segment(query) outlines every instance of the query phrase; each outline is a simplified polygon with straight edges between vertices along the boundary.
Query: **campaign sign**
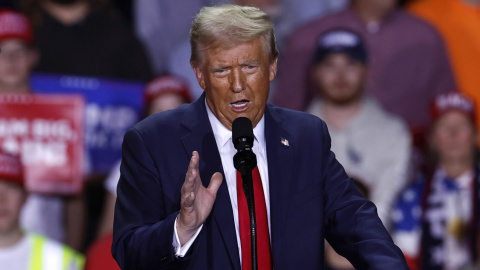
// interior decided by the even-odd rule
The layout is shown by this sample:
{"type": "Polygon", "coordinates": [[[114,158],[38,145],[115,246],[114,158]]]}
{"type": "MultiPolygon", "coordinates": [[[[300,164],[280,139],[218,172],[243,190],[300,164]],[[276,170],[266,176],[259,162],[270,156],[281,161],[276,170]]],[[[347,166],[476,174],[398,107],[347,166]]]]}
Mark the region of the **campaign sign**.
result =
{"type": "Polygon", "coordinates": [[[99,174],[105,174],[109,172],[112,167],[121,157],[121,147],[125,132],[139,120],[142,114],[143,104],[143,92],[144,86],[143,82],[133,81],[108,79],[92,77],[85,77],[55,74],[35,73],[31,79],[31,87],[35,93],[63,93],[80,94],[84,96],[86,101],[85,120],[85,143],[87,150],[87,164],[89,172],[99,174]]]}
{"type": "Polygon", "coordinates": [[[24,166],[25,186],[29,192],[56,194],[73,194],[78,193],[82,190],[83,172],[84,150],[83,143],[84,101],[81,96],[18,94],[0,94],[0,147],[7,152],[20,155],[24,166]]]}

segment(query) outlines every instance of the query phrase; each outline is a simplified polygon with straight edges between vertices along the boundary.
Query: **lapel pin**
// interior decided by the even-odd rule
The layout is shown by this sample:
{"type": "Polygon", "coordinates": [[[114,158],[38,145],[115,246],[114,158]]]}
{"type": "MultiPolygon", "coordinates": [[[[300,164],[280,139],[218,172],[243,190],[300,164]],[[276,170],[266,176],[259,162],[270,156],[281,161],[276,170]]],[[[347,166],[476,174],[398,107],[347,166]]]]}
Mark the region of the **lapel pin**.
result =
{"type": "Polygon", "coordinates": [[[289,147],[290,145],[289,146],[289,141],[288,140],[284,138],[279,138],[281,139],[281,143],[285,146],[289,147]]]}

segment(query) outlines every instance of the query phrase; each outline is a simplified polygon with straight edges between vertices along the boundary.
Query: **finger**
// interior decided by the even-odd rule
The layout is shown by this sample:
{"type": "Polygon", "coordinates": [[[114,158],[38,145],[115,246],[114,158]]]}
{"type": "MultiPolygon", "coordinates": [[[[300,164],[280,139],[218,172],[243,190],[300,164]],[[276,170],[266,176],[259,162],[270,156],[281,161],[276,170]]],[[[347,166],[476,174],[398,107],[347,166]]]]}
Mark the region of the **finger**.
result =
{"type": "Polygon", "coordinates": [[[194,183],[197,176],[198,166],[198,162],[199,158],[198,153],[194,151],[191,158],[188,168],[184,184],[184,188],[185,188],[187,192],[189,192],[193,190],[194,183]]]}
{"type": "Polygon", "coordinates": [[[193,189],[195,190],[195,192],[201,187],[203,187],[202,184],[200,175],[199,170],[199,160],[200,158],[198,152],[194,151],[195,159],[195,164],[194,162],[195,168],[194,166],[193,172],[196,174],[192,176],[194,180],[193,187],[194,185],[193,189]]]}
{"type": "Polygon", "coordinates": [[[213,193],[214,194],[216,194],[223,180],[223,177],[221,173],[217,172],[212,176],[212,177],[210,181],[209,185],[207,189],[213,193]]]}
{"type": "Polygon", "coordinates": [[[193,151],[192,154],[191,160],[190,160],[187,173],[190,172],[194,171],[192,170],[198,169],[199,157],[198,153],[197,151],[193,151]]]}

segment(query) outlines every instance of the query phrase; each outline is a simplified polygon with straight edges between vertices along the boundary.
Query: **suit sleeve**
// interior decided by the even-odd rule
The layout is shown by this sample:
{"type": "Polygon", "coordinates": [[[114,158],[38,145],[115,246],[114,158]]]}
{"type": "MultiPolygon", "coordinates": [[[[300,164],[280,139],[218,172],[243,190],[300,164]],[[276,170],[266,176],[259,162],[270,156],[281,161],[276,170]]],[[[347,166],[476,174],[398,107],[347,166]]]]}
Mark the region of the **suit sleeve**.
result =
{"type": "Polygon", "coordinates": [[[339,254],[347,258],[356,269],[403,269],[408,270],[408,267],[400,249],[394,244],[390,236],[384,227],[377,214],[375,205],[363,198],[356,188],[352,180],[348,178],[339,162],[336,159],[334,154],[330,149],[330,137],[326,125],[322,121],[322,134],[324,134],[324,141],[322,149],[323,163],[322,167],[326,169],[323,176],[324,185],[325,215],[325,238],[339,254]]]}
{"type": "Polygon", "coordinates": [[[112,247],[112,254],[122,269],[152,269],[153,265],[157,269],[168,269],[174,266],[178,260],[175,256],[172,244],[172,238],[174,234],[174,224],[178,211],[167,212],[164,201],[172,199],[165,195],[155,164],[140,135],[135,129],[131,129],[125,135],[122,152],[121,174],[117,189],[118,196],[115,208],[114,227],[114,237],[112,247]]]}

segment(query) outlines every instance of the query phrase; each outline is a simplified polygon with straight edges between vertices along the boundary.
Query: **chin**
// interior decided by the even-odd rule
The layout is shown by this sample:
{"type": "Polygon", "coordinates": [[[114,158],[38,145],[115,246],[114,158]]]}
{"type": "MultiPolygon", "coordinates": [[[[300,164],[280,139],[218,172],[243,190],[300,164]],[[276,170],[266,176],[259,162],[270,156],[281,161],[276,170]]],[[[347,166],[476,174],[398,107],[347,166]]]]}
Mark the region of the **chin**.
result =
{"type": "Polygon", "coordinates": [[[330,99],[331,102],[336,104],[339,105],[347,105],[357,100],[357,97],[355,96],[349,96],[345,97],[335,97],[330,99]]]}

